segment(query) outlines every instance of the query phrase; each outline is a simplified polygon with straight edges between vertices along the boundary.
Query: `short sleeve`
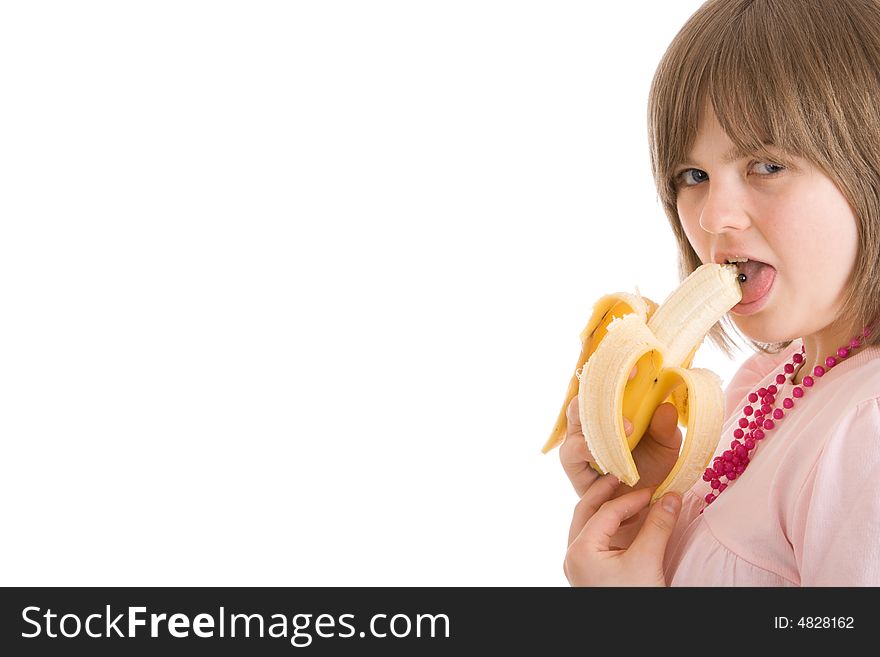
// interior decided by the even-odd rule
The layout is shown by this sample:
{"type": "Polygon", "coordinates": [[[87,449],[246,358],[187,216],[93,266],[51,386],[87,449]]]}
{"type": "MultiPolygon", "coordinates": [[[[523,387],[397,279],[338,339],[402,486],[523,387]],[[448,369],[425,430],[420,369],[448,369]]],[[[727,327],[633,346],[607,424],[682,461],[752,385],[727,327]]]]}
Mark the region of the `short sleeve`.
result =
{"type": "Polygon", "coordinates": [[[801,577],[801,586],[880,586],[880,497],[876,488],[880,482],[880,400],[872,399],[860,404],[840,422],[827,440],[808,479],[797,498],[791,539],[801,577]]]}

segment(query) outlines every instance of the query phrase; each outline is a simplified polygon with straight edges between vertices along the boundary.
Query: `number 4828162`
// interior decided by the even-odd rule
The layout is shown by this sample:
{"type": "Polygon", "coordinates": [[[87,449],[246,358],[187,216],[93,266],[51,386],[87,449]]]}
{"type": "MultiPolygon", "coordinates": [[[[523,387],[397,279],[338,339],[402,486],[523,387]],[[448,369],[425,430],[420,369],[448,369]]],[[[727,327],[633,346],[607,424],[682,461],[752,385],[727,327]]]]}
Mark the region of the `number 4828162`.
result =
{"type": "Polygon", "coordinates": [[[804,629],[852,629],[854,621],[853,617],[801,617],[796,623],[797,626],[804,629]]]}

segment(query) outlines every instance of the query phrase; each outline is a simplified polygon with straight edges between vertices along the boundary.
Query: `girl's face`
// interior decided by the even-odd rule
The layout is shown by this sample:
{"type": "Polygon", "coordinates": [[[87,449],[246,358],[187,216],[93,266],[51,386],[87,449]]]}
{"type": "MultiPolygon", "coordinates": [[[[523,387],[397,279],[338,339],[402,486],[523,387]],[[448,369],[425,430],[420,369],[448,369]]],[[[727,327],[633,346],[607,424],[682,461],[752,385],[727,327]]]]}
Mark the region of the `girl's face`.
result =
{"type": "Polygon", "coordinates": [[[855,264],[858,237],[856,219],[851,207],[832,181],[806,160],[793,158],[797,171],[747,155],[727,159],[734,147],[711,110],[705,111],[688,161],[676,168],[677,204],[679,216],[691,245],[704,263],[717,262],[721,254],[750,256],[776,268],[776,278],[760,309],[750,314],[731,314],[740,331],[754,340],[769,343],[780,342],[819,333],[836,318],[844,287],[855,264]]]}

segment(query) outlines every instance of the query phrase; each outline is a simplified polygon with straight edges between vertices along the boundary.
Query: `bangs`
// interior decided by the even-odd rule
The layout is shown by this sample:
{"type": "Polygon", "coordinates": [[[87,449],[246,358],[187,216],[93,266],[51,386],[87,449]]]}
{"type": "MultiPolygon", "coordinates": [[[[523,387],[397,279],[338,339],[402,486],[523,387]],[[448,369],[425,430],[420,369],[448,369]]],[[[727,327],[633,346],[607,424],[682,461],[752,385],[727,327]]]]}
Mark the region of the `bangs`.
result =
{"type": "Polygon", "coordinates": [[[711,107],[725,132],[738,150],[792,168],[794,163],[785,155],[803,157],[825,170],[834,159],[828,154],[829,144],[843,144],[846,140],[845,120],[835,121],[845,102],[845,85],[834,85],[835,80],[851,79],[856,74],[847,55],[858,45],[836,42],[832,48],[816,46],[823,32],[809,21],[817,19],[814,13],[799,11],[796,2],[745,0],[738,2],[708,2],[682,29],[660,63],[652,86],[649,108],[649,132],[653,173],[661,199],[667,207],[675,204],[674,168],[688,158],[705,108],[711,107]]]}

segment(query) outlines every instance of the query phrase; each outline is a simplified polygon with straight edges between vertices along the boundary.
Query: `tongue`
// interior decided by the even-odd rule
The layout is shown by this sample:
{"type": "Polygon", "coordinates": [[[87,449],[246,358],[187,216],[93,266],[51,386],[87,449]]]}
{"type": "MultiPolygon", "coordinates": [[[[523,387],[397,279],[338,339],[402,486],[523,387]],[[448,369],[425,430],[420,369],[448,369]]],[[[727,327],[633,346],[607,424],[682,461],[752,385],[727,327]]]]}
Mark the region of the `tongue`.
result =
{"type": "Polygon", "coordinates": [[[760,298],[767,292],[775,277],[776,270],[768,264],[750,260],[746,262],[738,264],[739,272],[746,275],[747,281],[741,285],[742,291],[741,305],[751,303],[760,298]]]}

